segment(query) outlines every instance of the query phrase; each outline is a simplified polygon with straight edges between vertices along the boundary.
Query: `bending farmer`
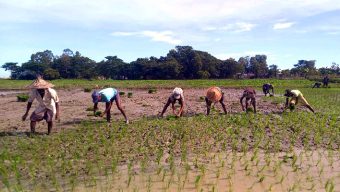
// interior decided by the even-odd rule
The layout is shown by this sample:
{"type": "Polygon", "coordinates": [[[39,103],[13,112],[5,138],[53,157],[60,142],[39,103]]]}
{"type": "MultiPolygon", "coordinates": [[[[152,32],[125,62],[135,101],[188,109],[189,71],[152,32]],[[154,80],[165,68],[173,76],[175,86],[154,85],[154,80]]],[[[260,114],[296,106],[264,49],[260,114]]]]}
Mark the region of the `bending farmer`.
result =
{"type": "Polygon", "coordinates": [[[274,90],[273,85],[272,85],[268,83],[267,83],[265,84],[264,84],[262,88],[263,88],[263,92],[265,95],[265,97],[268,93],[271,97],[272,96],[274,95],[274,90]],[[272,93],[271,95],[270,93],[270,89],[272,93]]]}
{"type": "Polygon", "coordinates": [[[126,123],[129,123],[128,119],[121,105],[121,100],[117,90],[113,88],[107,88],[99,91],[95,91],[92,93],[92,97],[94,105],[94,114],[95,114],[98,108],[98,102],[105,102],[106,106],[105,111],[99,116],[103,117],[105,113],[106,115],[107,119],[107,123],[111,121],[111,115],[110,111],[114,100],[117,106],[117,107],[120,111],[124,117],[126,123]]]}
{"type": "Polygon", "coordinates": [[[48,134],[50,134],[53,126],[53,117],[55,117],[55,119],[59,119],[59,99],[56,91],[52,88],[54,85],[44,80],[43,80],[41,76],[36,77],[38,78],[30,85],[26,87],[31,89],[31,90],[25,114],[22,116],[22,120],[25,121],[32,104],[35,99],[39,102],[35,110],[31,115],[30,117],[31,123],[30,122],[31,133],[35,133],[36,122],[39,121],[46,120],[48,127],[48,134]]]}
{"type": "Polygon", "coordinates": [[[226,108],[224,102],[224,94],[219,87],[212,87],[208,89],[206,95],[205,100],[207,108],[207,116],[208,114],[209,116],[212,103],[216,103],[219,102],[221,104],[225,114],[227,114],[226,108]]]}
{"type": "Polygon", "coordinates": [[[304,97],[302,93],[298,90],[293,90],[287,89],[285,92],[284,96],[286,96],[286,99],[285,108],[292,107],[290,108],[294,108],[296,104],[298,104],[300,102],[310,110],[314,113],[314,109],[309,105],[307,101],[304,97]],[[290,101],[289,102],[289,97],[291,97],[290,101]]]}
{"type": "Polygon", "coordinates": [[[255,100],[256,94],[255,89],[249,87],[244,90],[243,94],[240,99],[241,107],[242,105],[242,109],[244,112],[247,108],[248,110],[249,101],[249,99],[254,109],[254,113],[256,113],[256,98],[255,100]],[[245,97],[246,99],[245,103],[245,107],[244,109],[243,100],[245,97]]]}
{"type": "Polygon", "coordinates": [[[172,105],[172,109],[174,114],[178,117],[181,117],[183,114],[184,105],[184,101],[183,90],[180,88],[176,87],[173,91],[163,109],[160,115],[162,117],[170,104],[172,105]],[[178,101],[180,105],[180,108],[177,114],[175,111],[175,106],[176,101],[178,101]]]}

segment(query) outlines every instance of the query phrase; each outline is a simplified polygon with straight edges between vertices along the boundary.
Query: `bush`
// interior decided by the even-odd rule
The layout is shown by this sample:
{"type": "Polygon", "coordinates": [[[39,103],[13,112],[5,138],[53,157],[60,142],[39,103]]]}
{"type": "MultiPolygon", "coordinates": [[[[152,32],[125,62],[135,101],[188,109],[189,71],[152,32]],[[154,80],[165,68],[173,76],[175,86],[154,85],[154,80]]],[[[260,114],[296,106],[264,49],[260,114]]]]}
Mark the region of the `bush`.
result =
{"type": "Polygon", "coordinates": [[[90,88],[84,88],[84,92],[91,92],[93,90],[90,88]]]}
{"type": "Polygon", "coordinates": [[[134,93],[130,92],[128,94],[128,98],[131,98],[133,94],[134,93]]]}
{"type": "Polygon", "coordinates": [[[101,111],[96,111],[95,114],[96,117],[100,116],[102,113],[101,111]]]}
{"type": "Polygon", "coordinates": [[[158,91],[155,89],[149,89],[148,92],[150,94],[156,93],[158,91]]]}
{"type": "Polygon", "coordinates": [[[29,99],[29,95],[27,94],[21,94],[17,95],[17,101],[20,102],[25,102],[29,99]]]}
{"type": "Polygon", "coordinates": [[[205,96],[200,96],[199,99],[201,102],[205,101],[205,96]]]}
{"type": "Polygon", "coordinates": [[[254,109],[250,107],[246,109],[247,114],[249,112],[255,112],[252,110],[254,109]]]}

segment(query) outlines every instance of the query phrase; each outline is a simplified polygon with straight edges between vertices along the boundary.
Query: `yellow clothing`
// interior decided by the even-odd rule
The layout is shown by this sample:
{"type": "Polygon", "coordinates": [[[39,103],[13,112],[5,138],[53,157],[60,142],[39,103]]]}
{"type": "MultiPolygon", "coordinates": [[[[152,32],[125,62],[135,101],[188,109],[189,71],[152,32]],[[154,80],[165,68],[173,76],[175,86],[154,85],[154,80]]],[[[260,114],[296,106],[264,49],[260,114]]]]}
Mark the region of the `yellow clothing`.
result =
{"type": "Polygon", "coordinates": [[[56,112],[56,104],[54,104],[59,102],[59,98],[56,91],[55,90],[51,88],[47,88],[46,90],[45,88],[45,94],[43,98],[41,96],[37,90],[38,89],[32,89],[28,102],[32,102],[36,99],[38,102],[39,103],[37,107],[34,112],[34,113],[39,114],[45,112],[47,108],[48,109],[52,111],[55,116],[56,112]]]}
{"type": "Polygon", "coordinates": [[[298,102],[300,102],[304,105],[309,105],[309,103],[307,101],[304,97],[302,93],[298,90],[293,90],[290,92],[294,95],[293,96],[290,101],[290,104],[298,104],[298,102]]]}

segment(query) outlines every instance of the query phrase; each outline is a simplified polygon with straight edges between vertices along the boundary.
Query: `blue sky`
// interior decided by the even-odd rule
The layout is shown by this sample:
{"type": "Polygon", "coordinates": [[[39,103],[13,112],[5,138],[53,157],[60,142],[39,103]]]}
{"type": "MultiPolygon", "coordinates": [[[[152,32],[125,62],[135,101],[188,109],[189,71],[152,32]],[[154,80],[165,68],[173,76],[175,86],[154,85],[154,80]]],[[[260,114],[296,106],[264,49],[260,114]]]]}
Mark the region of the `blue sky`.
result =
{"type": "MultiPolygon", "coordinates": [[[[50,50],[56,55],[60,55],[65,48],[69,48],[97,61],[103,60],[105,56],[117,56],[126,62],[130,62],[142,57],[158,56],[164,56],[177,45],[189,45],[198,50],[206,51],[220,59],[226,59],[231,57],[237,59],[242,56],[252,56],[256,54],[266,54],[268,64],[276,64],[282,69],[291,68],[299,59],[316,60],[317,67],[330,66],[333,62],[340,63],[340,4],[339,0],[223,0],[109,0],[10,0],[0,0],[0,66],[6,62],[17,62],[21,64],[29,59],[31,54],[39,51],[50,50]]],[[[8,77],[9,73],[0,68],[0,77],[8,77]]]]}

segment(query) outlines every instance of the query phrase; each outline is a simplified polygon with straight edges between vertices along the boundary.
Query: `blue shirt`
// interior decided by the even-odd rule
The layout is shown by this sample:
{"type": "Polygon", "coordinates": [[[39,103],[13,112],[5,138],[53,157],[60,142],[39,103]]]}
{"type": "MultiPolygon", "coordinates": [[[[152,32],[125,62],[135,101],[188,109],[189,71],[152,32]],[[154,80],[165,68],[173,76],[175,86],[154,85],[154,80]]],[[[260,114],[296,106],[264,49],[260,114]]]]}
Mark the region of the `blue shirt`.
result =
{"type": "Polygon", "coordinates": [[[112,88],[108,88],[104,89],[100,91],[99,92],[100,96],[101,94],[101,98],[100,102],[110,102],[111,99],[115,97],[116,97],[116,96],[118,92],[116,89],[112,88]]]}

